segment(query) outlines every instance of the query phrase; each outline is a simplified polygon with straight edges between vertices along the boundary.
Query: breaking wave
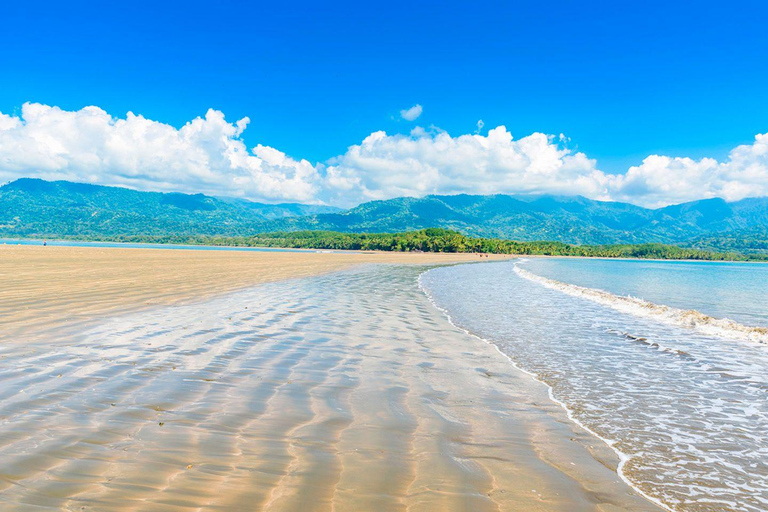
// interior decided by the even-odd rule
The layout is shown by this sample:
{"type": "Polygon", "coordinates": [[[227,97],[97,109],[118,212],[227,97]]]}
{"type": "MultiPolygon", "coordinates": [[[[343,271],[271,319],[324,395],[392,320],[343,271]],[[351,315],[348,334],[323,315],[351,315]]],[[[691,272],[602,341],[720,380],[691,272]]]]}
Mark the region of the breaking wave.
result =
{"type": "Polygon", "coordinates": [[[581,297],[621,312],[654,319],[664,323],[694,329],[704,334],[733,339],[746,340],[759,343],[768,344],[768,327],[760,327],[744,325],[726,318],[715,318],[695,310],[686,310],[654,303],[638,298],[630,296],[619,296],[603,290],[584,287],[543,277],[532,273],[515,264],[514,269],[515,273],[521,277],[574,297],[581,297]]]}

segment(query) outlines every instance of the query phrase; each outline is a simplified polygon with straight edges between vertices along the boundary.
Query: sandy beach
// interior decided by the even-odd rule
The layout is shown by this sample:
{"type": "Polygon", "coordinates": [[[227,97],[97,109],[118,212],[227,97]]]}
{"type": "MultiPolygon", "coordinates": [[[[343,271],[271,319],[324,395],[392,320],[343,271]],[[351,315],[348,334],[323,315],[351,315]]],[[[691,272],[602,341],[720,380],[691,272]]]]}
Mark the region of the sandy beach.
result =
{"type": "MultiPolygon", "coordinates": [[[[3,326],[0,341],[15,337],[26,338],[42,332],[78,325],[111,313],[198,300],[261,283],[322,274],[368,263],[433,264],[481,260],[478,255],[465,254],[354,252],[277,252],[101,248],[93,247],[26,246],[0,244],[0,320],[3,326]]],[[[490,255],[482,260],[506,258],[499,255],[490,255]]]]}
{"type": "Polygon", "coordinates": [[[547,394],[547,388],[510,364],[495,348],[453,326],[418,288],[417,276],[433,264],[480,260],[474,255],[262,253],[105,249],[5,247],[1,248],[3,341],[0,351],[0,505],[3,510],[611,510],[658,510],[617,477],[617,456],[599,440],[573,424],[547,394]]]}

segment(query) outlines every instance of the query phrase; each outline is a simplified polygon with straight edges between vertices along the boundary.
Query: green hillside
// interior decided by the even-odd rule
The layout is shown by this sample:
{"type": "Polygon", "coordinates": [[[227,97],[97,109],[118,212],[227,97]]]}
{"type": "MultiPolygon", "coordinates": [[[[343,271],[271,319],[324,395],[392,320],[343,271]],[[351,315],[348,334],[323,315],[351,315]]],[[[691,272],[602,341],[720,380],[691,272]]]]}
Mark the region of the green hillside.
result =
{"type": "Polygon", "coordinates": [[[138,235],[160,236],[171,234],[194,235],[240,235],[252,233],[271,220],[300,215],[329,212],[339,210],[331,207],[294,204],[271,205],[236,199],[174,193],[142,192],[123,188],[74,183],[63,181],[51,182],[35,179],[19,179],[0,188],[0,235],[8,237],[91,237],[123,235],[138,235]]]}
{"type": "Polygon", "coordinates": [[[345,212],[293,218],[271,223],[269,231],[322,230],[349,232],[394,232],[439,227],[456,230],[471,236],[524,240],[549,240],[580,244],[662,243],[680,244],[707,235],[757,227],[768,227],[768,198],[748,199],[732,203],[717,199],[698,201],[655,210],[624,203],[594,201],[581,197],[544,196],[536,197],[495,195],[491,196],[456,195],[452,196],[429,196],[421,199],[403,198],[366,203],[345,212]]]}
{"type": "Polygon", "coordinates": [[[368,202],[346,211],[331,207],[294,204],[269,205],[238,199],[171,193],[141,192],[122,188],[22,178],[0,188],[0,237],[154,238],[210,236],[241,237],[270,232],[314,231],[321,230],[348,233],[396,233],[433,228],[451,229],[468,236],[526,241],[545,240],[574,244],[600,245],[654,243],[673,244],[714,251],[740,251],[753,254],[768,253],[768,198],[753,198],[729,203],[721,199],[696,201],[654,210],[624,203],[595,201],[582,197],[553,196],[463,195],[405,198],[368,202]]]}

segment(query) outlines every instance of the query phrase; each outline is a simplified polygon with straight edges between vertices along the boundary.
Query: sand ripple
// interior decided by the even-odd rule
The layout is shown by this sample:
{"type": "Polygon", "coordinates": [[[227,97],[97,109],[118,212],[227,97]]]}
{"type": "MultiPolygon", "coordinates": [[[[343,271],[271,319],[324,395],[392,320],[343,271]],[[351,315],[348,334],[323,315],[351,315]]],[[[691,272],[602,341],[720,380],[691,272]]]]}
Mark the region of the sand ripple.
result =
{"type": "Polygon", "coordinates": [[[197,304],[161,308],[104,320],[78,335],[61,334],[58,339],[3,347],[0,356],[0,502],[3,510],[478,510],[543,510],[654,509],[616,478],[614,454],[566,421],[563,412],[548,400],[546,388],[515,369],[491,347],[456,329],[434,309],[415,284],[419,269],[377,266],[314,278],[266,285],[197,304]]]}

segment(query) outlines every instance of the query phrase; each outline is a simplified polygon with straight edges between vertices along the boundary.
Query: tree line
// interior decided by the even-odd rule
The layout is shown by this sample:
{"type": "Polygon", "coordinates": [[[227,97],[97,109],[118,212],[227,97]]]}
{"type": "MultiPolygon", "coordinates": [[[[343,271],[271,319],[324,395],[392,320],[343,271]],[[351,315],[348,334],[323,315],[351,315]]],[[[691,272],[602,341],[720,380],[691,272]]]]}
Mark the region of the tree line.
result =
{"type": "Polygon", "coordinates": [[[598,257],[615,258],[630,258],[723,261],[768,261],[768,255],[762,254],[747,255],[736,252],[720,252],[656,243],[597,245],[578,245],[549,241],[534,241],[528,242],[491,238],[470,237],[453,230],[438,228],[430,228],[421,230],[398,233],[347,233],[328,231],[306,231],[263,233],[250,236],[216,236],[192,235],[147,236],[134,235],[103,237],[90,237],[91,240],[142,243],[162,243],[248,247],[295,248],[311,249],[416,252],[487,253],[496,254],[598,257]]]}

